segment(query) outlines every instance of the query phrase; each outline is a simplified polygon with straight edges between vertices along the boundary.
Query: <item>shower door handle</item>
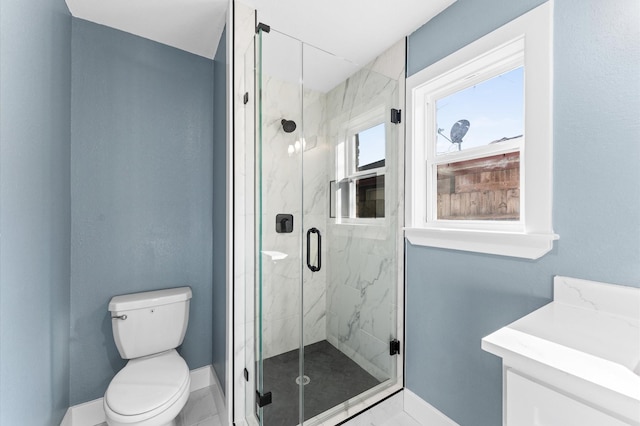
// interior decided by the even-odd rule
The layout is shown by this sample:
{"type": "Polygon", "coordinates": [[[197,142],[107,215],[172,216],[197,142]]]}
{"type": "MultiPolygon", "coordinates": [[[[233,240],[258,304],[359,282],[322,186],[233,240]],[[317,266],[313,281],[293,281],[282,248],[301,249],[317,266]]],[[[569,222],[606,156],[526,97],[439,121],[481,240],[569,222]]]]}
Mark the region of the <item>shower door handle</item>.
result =
{"type": "Polygon", "coordinates": [[[306,257],[307,267],[313,272],[318,272],[321,268],[321,236],[320,232],[317,228],[313,227],[307,231],[307,259],[306,257]],[[311,234],[313,233],[317,234],[317,250],[318,262],[317,266],[311,265],[311,251],[310,253],[311,245],[311,234]]]}

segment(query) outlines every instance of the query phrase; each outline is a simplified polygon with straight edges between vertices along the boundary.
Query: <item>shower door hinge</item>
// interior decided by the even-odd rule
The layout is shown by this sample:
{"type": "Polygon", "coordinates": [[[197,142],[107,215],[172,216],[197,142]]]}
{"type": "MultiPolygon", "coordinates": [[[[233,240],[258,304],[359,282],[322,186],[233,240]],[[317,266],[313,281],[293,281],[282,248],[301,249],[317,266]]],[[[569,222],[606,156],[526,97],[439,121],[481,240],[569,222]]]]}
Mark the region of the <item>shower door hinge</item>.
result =
{"type": "Polygon", "coordinates": [[[243,96],[243,104],[245,104],[246,105],[249,101],[249,93],[247,92],[245,92],[243,96]]]}
{"type": "Polygon", "coordinates": [[[264,396],[262,393],[261,395],[259,391],[256,391],[256,403],[260,408],[270,404],[272,403],[272,393],[270,392],[265,393],[264,396]]]}
{"type": "Polygon", "coordinates": [[[244,375],[245,381],[249,382],[249,373],[247,369],[245,367],[244,370],[244,375]]]}
{"type": "Polygon", "coordinates": [[[395,355],[400,354],[400,341],[396,339],[392,339],[390,342],[390,354],[391,356],[395,355]]]}
{"type": "Polygon", "coordinates": [[[401,123],[401,110],[392,108],[391,111],[391,122],[395,124],[397,124],[401,123]]]}
{"type": "Polygon", "coordinates": [[[266,24],[262,23],[258,23],[257,27],[256,28],[256,33],[257,33],[261,30],[266,33],[269,33],[270,31],[270,26],[266,24]]]}

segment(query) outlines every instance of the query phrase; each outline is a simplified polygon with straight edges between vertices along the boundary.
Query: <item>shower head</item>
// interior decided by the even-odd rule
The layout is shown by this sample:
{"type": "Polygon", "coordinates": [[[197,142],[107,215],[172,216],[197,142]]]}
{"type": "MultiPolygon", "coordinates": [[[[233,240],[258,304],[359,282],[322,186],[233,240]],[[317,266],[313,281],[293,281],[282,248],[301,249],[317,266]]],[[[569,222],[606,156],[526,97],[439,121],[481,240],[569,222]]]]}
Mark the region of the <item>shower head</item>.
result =
{"type": "Polygon", "coordinates": [[[294,131],[295,131],[296,127],[297,127],[295,122],[292,120],[290,120],[282,119],[281,122],[283,129],[286,133],[290,133],[294,131]]]}

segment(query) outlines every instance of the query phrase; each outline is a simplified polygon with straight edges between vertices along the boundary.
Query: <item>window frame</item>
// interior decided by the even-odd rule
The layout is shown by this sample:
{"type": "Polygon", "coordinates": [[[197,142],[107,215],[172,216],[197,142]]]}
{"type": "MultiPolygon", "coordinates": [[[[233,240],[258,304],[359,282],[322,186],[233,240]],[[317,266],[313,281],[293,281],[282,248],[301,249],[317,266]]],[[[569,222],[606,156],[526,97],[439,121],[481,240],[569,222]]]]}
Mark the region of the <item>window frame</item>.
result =
{"type": "MultiPolygon", "coordinates": [[[[437,218],[437,165],[482,158],[505,153],[520,152],[521,164],[524,157],[524,137],[503,142],[438,155],[436,147],[437,141],[436,102],[452,94],[488,80],[511,70],[524,66],[524,39],[519,37],[471,61],[420,86],[418,93],[424,106],[425,129],[422,136],[426,144],[425,155],[426,167],[426,198],[425,202],[426,216],[425,227],[448,227],[458,229],[478,229],[504,231],[524,231],[524,196],[520,197],[520,219],[516,221],[506,221],[446,220],[437,218]]],[[[523,196],[523,169],[521,166],[520,191],[523,196]]],[[[524,100],[526,106],[526,96],[524,100]]]]}
{"type": "Polygon", "coordinates": [[[407,79],[407,105],[406,198],[407,202],[405,235],[412,244],[534,259],[538,258],[552,249],[554,240],[558,238],[552,228],[552,6],[549,1],[415,74],[407,79]],[[524,140],[518,148],[513,140],[437,156],[435,148],[435,101],[457,91],[481,82],[519,66],[524,66],[524,140]],[[437,220],[437,199],[436,164],[447,158],[458,161],[514,151],[520,151],[520,219],[516,221],[468,220],[437,220]]]}
{"type": "MultiPolygon", "coordinates": [[[[346,179],[349,184],[349,217],[343,217],[338,213],[341,206],[336,205],[336,216],[333,221],[337,224],[384,225],[387,219],[386,202],[386,178],[384,191],[385,197],[385,216],[372,218],[356,217],[356,181],[369,177],[386,176],[387,168],[387,138],[389,130],[384,107],[377,107],[351,119],[343,125],[341,132],[344,136],[344,150],[336,150],[336,162],[337,166],[336,175],[336,183],[346,179]],[[365,130],[375,127],[384,124],[385,144],[385,166],[366,170],[358,171],[356,161],[355,135],[365,130]]],[[[342,197],[335,196],[336,201],[342,197]]]]}

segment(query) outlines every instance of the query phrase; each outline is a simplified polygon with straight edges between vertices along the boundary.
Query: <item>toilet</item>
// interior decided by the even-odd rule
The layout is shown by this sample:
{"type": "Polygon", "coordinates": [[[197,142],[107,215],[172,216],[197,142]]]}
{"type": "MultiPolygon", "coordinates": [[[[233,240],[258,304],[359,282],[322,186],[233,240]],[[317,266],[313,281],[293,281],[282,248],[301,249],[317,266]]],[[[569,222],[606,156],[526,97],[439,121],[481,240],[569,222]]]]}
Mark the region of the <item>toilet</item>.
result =
{"type": "Polygon", "coordinates": [[[109,304],[114,339],[121,358],[129,360],[125,367],[117,373],[110,383],[103,399],[103,403],[108,426],[174,426],[176,418],[186,403],[189,396],[190,384],[189,369],[184,359],[177,353],[176,348],[182,344],[188,324],[190,300],[193,294],[188,286],[170,289],[123,295],[113,297],[109,304]]]}

